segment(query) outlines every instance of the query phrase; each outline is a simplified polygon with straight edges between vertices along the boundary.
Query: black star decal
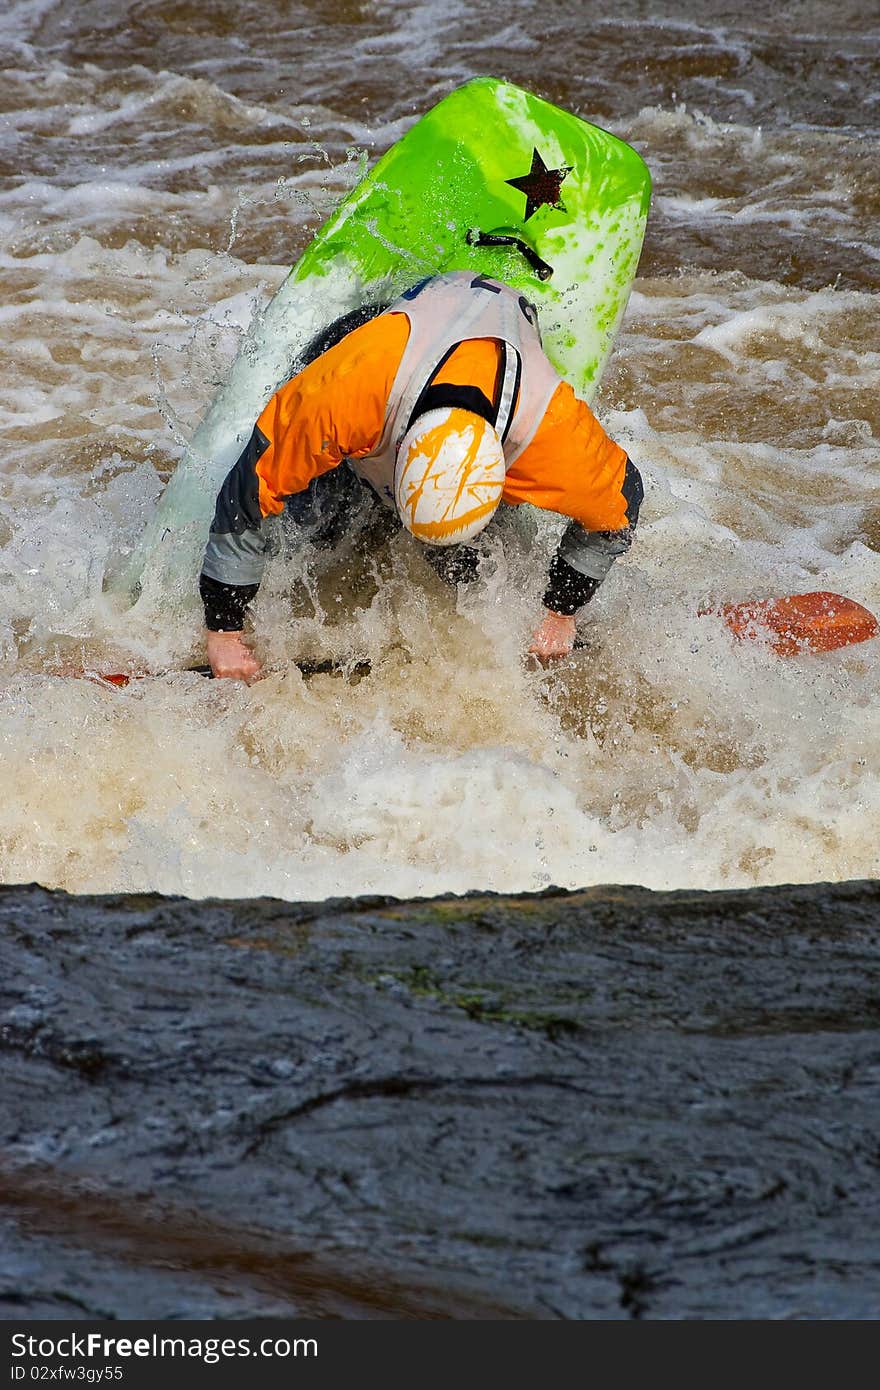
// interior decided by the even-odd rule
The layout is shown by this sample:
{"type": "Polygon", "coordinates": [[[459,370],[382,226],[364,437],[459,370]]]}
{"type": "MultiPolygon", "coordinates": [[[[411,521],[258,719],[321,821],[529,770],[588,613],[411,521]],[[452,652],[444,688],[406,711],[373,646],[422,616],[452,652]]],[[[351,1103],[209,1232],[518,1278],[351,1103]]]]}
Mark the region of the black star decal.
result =
{"type": "Polygon", "coordinates": [[[542,206],[547,205],[557,210],[567,211],[561,199],[561,184],[574,166],[565,166],[555,169],[548,169],[536,147],[533,151],[531,168],[529,174],[506,182],[526,195],[526,208],[524,220],[526,221],[542,206]]]}

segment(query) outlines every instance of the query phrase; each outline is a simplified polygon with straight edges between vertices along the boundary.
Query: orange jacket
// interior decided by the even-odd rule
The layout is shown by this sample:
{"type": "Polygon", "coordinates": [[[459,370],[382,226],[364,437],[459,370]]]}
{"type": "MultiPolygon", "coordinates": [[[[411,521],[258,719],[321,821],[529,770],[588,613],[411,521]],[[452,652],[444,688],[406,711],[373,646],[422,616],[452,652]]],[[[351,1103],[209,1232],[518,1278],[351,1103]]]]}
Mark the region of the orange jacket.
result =
{"type": "MultiPolygon", "coordinates": [[[[256,462],[262,516],[281,513],[286,498],[307,488],[312,479],[337,466],[345,457],[360,458],[374,451],[382,432],[387,401],[410,331],[405,313],[386,313],[356,329],[312,362],[275,393],[259,417],[257,428],[269,443],[256,462]]],[[[625,451],[608,437],[587,405],[563,382],[555,392],[534,438],[508,471],[502,499],[510,504],[528,503],[573,518],[589,531],[616,531],[627,527],[627,504],[622,490],[627,459],[625,451]]],[[[470,339],[459,345],[434,378],[435,383],[477,386],[492,400],[500,353],[493,339],[470,339]]]]}

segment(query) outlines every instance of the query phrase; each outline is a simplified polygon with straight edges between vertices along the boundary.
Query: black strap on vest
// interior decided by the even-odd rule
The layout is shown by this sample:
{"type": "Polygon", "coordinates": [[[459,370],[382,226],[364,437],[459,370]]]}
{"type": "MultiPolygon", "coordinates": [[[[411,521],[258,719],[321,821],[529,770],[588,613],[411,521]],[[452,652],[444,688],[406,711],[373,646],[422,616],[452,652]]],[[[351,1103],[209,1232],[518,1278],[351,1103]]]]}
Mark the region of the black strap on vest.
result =
{"type": "MultiPolygon", "coordinates": [[[[407,423],[407,431],[421,414],[433,409],[459,407],[481,416],[495,428],[497,424],[508,359],[508,345],[500,339],[501,357],[494,390],[494,401],[490,401],[483,391],[478,388],[447,383],[434,384],[437,375],[460,344],[453,344],[438,363],[416,401],[407,423]]],[[[507,419],[503,422],[502,443],[506,438],[512,424],[521,376],[521,362],[518,352],[516,357],[516,383],[511,406],[507,419]]]]}
{"type": "Polygon", "coordinates": [[[459,407],[482,417],[490,423],[494,425],[494,413],[492,405],[483,392],[477,388],[444,383],[439,385],[429,385],[424,388],[417,401],[407,425],[408,430],[417,418],[428,411],[440,408],[459,407]]]}

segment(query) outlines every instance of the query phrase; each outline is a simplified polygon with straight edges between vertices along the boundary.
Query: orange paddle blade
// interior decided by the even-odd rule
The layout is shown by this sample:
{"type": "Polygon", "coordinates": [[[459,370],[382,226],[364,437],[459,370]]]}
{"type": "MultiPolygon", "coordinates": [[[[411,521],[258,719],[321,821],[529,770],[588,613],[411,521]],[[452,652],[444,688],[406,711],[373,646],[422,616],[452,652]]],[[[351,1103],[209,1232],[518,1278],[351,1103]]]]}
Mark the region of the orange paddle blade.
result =
{"type": "Polygon", "coordinates": [[[730,629],[738,638],[764,641],[779,655],[790,655],[804,651],[825,652],[873,638],[880,632],[877,620],[866,608],[851,599],[829,592],[819,591],[776,599],[725,605],[718,610],[730,629]]]}

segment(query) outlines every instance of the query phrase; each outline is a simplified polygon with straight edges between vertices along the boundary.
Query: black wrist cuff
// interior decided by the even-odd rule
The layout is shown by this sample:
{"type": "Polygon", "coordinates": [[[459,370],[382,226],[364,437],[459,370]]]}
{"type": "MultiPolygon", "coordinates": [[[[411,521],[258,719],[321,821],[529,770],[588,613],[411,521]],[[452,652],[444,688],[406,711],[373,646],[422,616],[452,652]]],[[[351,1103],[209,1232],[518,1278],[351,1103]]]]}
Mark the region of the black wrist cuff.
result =
{"type": "Polygon", "coordinates": [[[554,557],[550,567],[548,586],[543,598],[544,606],[561,615],[571,616],[592,598],[599,586],[599,581],[582,574],[571,566],[557,553],[554,557]]]}
{"type": "Polygon", "coordinates": [[[258,592],[259,585],[234,585],[222,583],[202,574],[200,578],[200,593],[204,607],[206,628],[210,631],[240,631],[243,626],[248,606],[258,592]]]}

